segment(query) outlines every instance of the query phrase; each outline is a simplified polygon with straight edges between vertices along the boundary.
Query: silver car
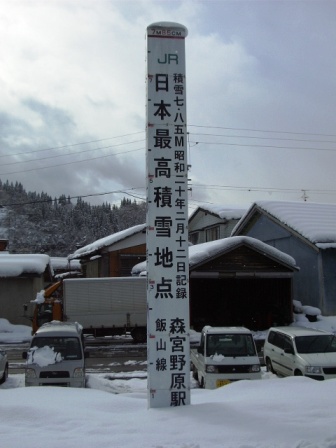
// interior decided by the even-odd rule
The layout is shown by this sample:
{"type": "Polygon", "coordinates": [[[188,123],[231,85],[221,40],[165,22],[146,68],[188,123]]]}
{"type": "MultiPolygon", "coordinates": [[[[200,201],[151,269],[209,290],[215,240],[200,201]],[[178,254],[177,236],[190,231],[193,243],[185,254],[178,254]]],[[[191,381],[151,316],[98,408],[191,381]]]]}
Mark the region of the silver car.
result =
{"type": "Polygon", "coordinates": [[[6,352],[0,349],[0,384],[4,383],[8,377],[8,361],[6,352]]]}
{"type": "Polygon", "coordinates": [[[310,328],[298,327],[290,326],[292,327],[276,327],[270,328],[264,347],[264,351],[265,363],[269,371],[276,373],[282,376],[299,376],[304,375],[313,379],[322,380],[336,378],[336,336],[332,333],[310,328]]]}
{"type": "Polygon", "coordinates": [[[28,352],[23,352],[23,357],[27,360],[25,370],[25,386],[56,386],[79,387],[85,387],[85,358],[87,355],[84,351],[82,333],[82,329],[79,324],[66,322],[52,321],[41,326],[35,334],[31,342],[31,346],[28,352]]]}

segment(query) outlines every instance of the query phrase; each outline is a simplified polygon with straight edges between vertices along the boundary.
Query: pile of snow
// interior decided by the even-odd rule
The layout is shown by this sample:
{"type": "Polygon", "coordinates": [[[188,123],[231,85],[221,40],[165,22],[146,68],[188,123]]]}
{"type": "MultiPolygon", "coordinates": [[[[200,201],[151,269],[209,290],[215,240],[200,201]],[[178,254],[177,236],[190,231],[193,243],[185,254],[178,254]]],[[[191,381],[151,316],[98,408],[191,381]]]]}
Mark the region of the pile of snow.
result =
{"type": "Polygon", "coordinates": [[[62,359],[61,353],[55,352],[53,347],[46,346],[44,347],[32,347],[28,352],[27,364],[36,364],[41,367],[45,367],[49,365],[56,364],[57,362],[61,362],[63,358],[62,359]]]}
{"type": "Polygon", "coordinates": [[[36,299],[31,301],[31,303],[41,304],[44,303],[45,299],[45,290],[42,290],[36,294],[36,299]]]}
{"type": "MultiPolygon", "coordinates": [[[[267,380],[241,381],[213,390],[191,389],[191,406],[147,409],[147,381],[142,379],[112,380],[106,375],[89,375],[87,389],[75,389],[54,387],[22,388],[23,378],[16,380],[19,387],[5,388],[6,383],[0,387],[1,398],[0,403],[1,418],[0,422],[1,446],[9,448],[33,448],[47,446],[51,448],[97,447],[152,448],[327,448],[336,447],[336,433],[334,425],[336,406],[334,395],[336,380],[320,382],[304,377],[278,378],[268,373],[267,380]]],[[[13,384],[12,375],[7,382],[13,384]]]]}
{"type": "Polygon", "coordinates": [[[31,327],[23,325],[14,325],[10,323],[7,319],[0,318],[0,343],[14,343],[29,342],[31,339],[31,327]]]}
{"type": "Polygon", "coordinates": [[[336,316],[323,316],[320,309],[315,307],[304,305],[298,300],[293,300],[294,310],[294,321],[292,325],[305,327],[317,329],[327,331],[336,334],[336,316]]]}

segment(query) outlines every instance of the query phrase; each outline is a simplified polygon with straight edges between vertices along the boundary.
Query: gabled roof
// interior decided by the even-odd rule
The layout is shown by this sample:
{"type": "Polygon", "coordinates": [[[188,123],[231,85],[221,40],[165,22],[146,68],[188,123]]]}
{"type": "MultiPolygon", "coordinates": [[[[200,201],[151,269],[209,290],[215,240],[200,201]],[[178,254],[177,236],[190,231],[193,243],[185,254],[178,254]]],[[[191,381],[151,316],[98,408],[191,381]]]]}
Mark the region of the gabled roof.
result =
{"type": "Polygon", "coordinates": [[[25,274],[42,275],[49,268],[51,275],[52,273],[50,262],[50,258],[48,255],[40,254],[12,254],[6,253],[4,254],[0,253],[0,276],[5,278],[10,277],[18,277],[25,274]]]}
{"type": "Polygon", "coordinates": [[[217,216],[217,217],[226,221],[234,219],[239,219],[246,213],[246,208],[238,207],[227,205],[222,205],[202,204],[191,214],[189,218],[189,222],[201,211],[217,216]]]}
{"type": "Polygon", "coordinates": [[[100,239],[81,248],[75,251],[74,253],[69,255],[68,258],[69,260],[78,259],[87,256],[96,254],[100,250],[106,247],[108,247],[129,237],[138,233],[142,233],[146,228],[146,224],[137,225],[132,227],[100,239]]]}
{"type": "Polygon", "coordinates": [[[254,238],[243,236],[237,236],[217,240],[192,246],[189,247],[189,265],[190,269],[231,251],[242,245],[245,245],[258,252],[271,258],[281,264],[291,268],[296,268],[296,263],[293,257],[290,256],[273,247],[254,238]]]}
{"type": "Polygon", "coordinates": [[[231,235],[238,235],[245,228],[256,213],[261,213],[278,222],[279,224],[292,230],[310,242],[321,248],[325,248],[336,247],[336,204],[282,201],[256,201],[241,219],[233,230],[231,235]]]}
{"type": "MultiPolygon", "coordinates": [[[[243,245],[245,245],[258,252],[274,260],[283,265],[292,269],[297,269],[296,262],[294,258],[269,245],[254,238],[243,236],[239,236],[235,237],[231,237],[195,245],[189,247],[189,265],[190,269],[205,263],[233,250],[243,245]]],[[[146,270],[146,260],[134,266],[131,274],[136,275],[141,272],[146,270]]]]}

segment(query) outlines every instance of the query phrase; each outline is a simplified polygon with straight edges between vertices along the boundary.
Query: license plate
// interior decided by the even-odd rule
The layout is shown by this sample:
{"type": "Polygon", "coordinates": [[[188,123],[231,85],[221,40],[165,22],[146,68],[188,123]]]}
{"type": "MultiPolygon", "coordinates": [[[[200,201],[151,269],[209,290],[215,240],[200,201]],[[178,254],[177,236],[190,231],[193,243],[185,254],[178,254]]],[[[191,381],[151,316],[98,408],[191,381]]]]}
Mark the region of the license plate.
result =
{"type": "Polygon", "coordinates": [[[224,379],[220,380],[217,380],[216,382],[216,386],[217,388],[220,387],[224,386],[230,383],[230,380],[224,379]]]}

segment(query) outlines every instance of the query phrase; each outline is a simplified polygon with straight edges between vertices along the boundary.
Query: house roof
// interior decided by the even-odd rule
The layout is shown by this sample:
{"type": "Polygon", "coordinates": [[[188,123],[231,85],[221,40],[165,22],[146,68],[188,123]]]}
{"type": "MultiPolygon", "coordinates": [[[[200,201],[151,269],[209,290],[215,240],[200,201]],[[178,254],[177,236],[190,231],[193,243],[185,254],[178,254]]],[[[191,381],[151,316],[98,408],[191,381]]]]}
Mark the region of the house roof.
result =
{"type": "Polygon", "coordinates": [[[300,202],[282,201],[256,201],[241,219],[233,230],[231,235],[237,235],[246,225],[253,215],[257,212],[262,213],[274,218],[283,225],[289,227],[310,242],[321,248],[327,248],[336,247],[336,204],[300,202]]]}
{"type": "Polygon", "coordinates": [[[210,260],[233,250],[239,246],[244,245],[248,246],[256,251],[261,253],[279,262],[280,263],[292,268],[296,268],[296,263],[293,257],[290,256],[273,247],[254,238],[243,236],[239,236],[235,237],[231,237],[217,240],[192,246],[189,247],[189,264],[190,268],[210,260]]]}
{"type": "Polygon", "coordinates": [[[140,224],[108,236],[100,239],[81,248],[77,250],[72,254],[68,255],[68,260],[78,259],[87,256],[95,254],[98,251],[106,247],[108,247],[129,237],[133,235],[138,233],[142,233],[146,228],[146,224],[140,224]]]}
{"type": "Polygon", "coordinates": [[[224,220],[240,219],[244,215],[246,211],[247,207],[244,208],[227,205],[221,205],[203,204],[197,208],[190,216],[188,221],[191,221],[199,211],[203,211],[215,215],[224,220]]]}
{"type": "Polygon", "coordinates": [[[48,267],[48,265],[51,270],[50,262],[50,258],[48,255],[40,254],[16,254],[0,253],[0,277],[17,277],[24,274],[32,274],[41,275],[45,272],[48,267]]]}
{"type": "MultiPolygon", "coordinates": [[[[217,240],[205,243],[194,245],[189,247],[189,267],[192,268],[209,261],[217,257],[233,250],[242,245],[246,245],[254,250],[263,254],[292,269],[297,269],[296,262],[294,258],[269,245],[254,238],[243,236],[237,236],[217,240]]],[[[141,272],[146,270],[146,260],[134,266],[131,274],[136,275],[141,272]]]]}

